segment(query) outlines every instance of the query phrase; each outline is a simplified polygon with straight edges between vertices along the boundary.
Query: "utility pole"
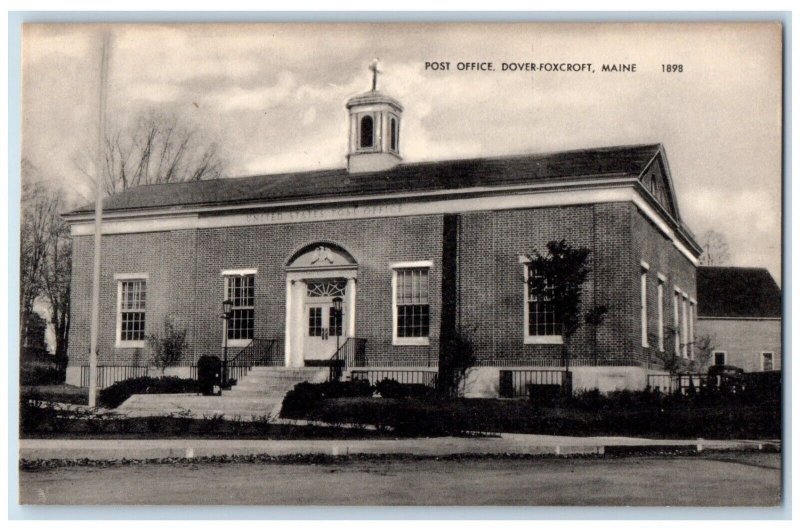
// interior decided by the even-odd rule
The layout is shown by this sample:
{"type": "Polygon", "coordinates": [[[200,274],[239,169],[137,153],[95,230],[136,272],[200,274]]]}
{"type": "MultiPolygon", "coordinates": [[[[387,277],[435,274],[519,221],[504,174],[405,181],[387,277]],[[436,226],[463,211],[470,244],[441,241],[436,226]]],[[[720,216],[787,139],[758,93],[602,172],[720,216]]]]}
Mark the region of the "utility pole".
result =
{"type": "Polygon", "coordinates": [[[97,381],[97,359],[99,316],[100,282],[101,252],[101,231],[103,200],[103,146],[105,131],[108,59],[110,35],[108,30],[103,30],[102,37],[99,78],[98,108],[97,147],[95,173],[95,207],[94,240],[94,255],[92,297],[92,306],[90,338],[89,377],[89,407],[96,407],[97,381]]]}

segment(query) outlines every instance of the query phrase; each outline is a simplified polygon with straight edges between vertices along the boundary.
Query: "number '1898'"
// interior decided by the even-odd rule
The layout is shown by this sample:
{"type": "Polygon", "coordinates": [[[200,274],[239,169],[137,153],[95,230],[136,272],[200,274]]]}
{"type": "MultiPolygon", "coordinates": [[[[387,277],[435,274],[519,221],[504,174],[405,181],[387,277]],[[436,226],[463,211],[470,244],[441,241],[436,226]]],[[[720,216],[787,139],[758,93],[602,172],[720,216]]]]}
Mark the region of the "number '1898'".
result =
{"type": "Polygon", "coordinates": [[[669,73],[682,73],[683,71],[683,65],[681,64],[662,64],[662,72],[669,73]]]}

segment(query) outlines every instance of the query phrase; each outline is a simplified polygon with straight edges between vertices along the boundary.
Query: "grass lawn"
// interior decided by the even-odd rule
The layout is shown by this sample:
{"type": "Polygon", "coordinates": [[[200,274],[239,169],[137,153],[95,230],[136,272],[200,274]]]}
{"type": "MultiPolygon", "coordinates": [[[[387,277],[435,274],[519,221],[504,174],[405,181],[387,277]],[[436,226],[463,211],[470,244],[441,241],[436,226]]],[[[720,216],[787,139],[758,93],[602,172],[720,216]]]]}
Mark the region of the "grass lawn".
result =
{"type": "Polygon", "coordinates": [[[28,399],[37,398],[44,401],[57,402],[80,405],[88,405],[88,388],[83,388],[65,384],[58,384],[54,385],[21,386],[21,399],[28,399]]]}

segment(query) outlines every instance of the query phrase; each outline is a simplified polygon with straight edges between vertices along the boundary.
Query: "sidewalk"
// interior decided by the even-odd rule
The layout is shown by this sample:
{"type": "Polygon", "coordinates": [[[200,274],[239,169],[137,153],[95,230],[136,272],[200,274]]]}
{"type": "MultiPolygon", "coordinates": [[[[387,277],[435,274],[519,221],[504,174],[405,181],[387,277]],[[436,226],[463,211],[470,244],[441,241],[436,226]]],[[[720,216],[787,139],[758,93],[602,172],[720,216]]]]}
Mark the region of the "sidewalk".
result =
{"type": "Polygon", "coordinates": [[[499,437],[459,438],[455,437],[385,440],[370,439],[360,440],[234,440],[188,439],[140,440],[28,439],[20,440],[20,458],[29,460],[42,459],[85,459],[100,460],[184,458],[236,455],[240,456],[253,455],[285,456],[290,455],[348,455],[355,454],[388,455],[442,456],[464,454],[487,455],[603,455],[609,447],[639,448],[682,447],[699,451],[710,450],[758,450],[770,447],[780,448],[780,441],[714,440],[668,440],[622,437],[575,437],[519,434],[503,434],[499,437]]]}

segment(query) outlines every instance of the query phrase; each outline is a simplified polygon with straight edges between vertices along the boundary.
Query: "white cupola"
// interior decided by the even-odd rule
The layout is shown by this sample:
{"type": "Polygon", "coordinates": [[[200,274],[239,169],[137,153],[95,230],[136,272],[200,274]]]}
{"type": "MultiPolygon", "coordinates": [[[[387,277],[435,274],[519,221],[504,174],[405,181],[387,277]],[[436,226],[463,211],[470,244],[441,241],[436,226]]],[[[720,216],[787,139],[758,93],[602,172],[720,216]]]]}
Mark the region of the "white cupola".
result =
{"type": "Polygon", "coordinates": [[[403,109],[402,105],[393,98],[377,91],[378,64],[377,59],[369,66],[373,74],[371,91],[354,96],[348,100],[346,106],[349,112],[349,146],[347,158],[347,171],[353,173],[386,170],[402,162],[400,154],[400,125],[403,109]]]}

